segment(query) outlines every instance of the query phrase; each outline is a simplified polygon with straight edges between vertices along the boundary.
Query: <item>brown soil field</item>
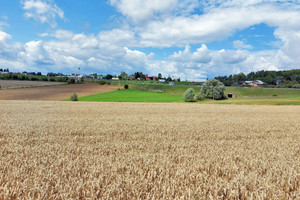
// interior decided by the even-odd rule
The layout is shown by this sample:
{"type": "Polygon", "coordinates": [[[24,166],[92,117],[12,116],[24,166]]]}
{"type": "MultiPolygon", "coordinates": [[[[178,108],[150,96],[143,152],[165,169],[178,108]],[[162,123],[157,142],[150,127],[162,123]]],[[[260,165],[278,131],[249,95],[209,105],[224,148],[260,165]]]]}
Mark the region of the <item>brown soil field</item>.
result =
{"type": "Polygon", "coordinates": [[[13,88],[33,87],[57,85],[67,84],[64,82],[57,82],[39,81],[28,81],[10,80],[0,80],[0,85],[2,89],[13,88]]]}
{"type": "Polygon", "coordinates": [[[0,100],[61,100],[68,99],[73,92],[76,92],[78,96],[85,96],[93,94],[106,92],[113,91],[118,89],[118,86],[110,85],[102,85],[90,83],[85,83],[87,84],[78,84],[62,85],[42,87],[27,88],[17,89],[4,89],[0,90],[0,100]]]}
{"type": "Polygon", "coordinates": [[[300,106],[248,106],[226,105],[209,105],[182,103],[120,103],[86,102],[34,101],[0,101],[1,118],[0,125],[0,199],[300,199],[300,106]]]}

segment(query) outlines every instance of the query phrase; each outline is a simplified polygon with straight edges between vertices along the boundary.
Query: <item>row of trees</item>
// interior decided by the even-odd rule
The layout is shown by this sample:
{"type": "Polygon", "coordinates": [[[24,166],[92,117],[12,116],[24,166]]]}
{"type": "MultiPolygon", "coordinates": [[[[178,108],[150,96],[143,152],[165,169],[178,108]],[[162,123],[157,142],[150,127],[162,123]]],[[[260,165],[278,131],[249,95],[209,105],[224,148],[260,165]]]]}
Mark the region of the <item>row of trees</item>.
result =
{"type": "Polygon", "coordinates": [[[0,68],[0,72],[9,72],[9,68],[6,69],[0,68]]]}
{"type": "Polygon", "coordinates": [[[207,80],[203,85],[200,92],[196,94],[193,88],[189,88],[185,91],[184,96],[184,101],[187,102],[193,102],[206,99],[220,100],[226,98],[225,93],[225,87],[223,83],[215,79],[210,79],[212,80],[207,80]]]}
{"type": "MultiPolygon", "coordinates": [[[[146,80],[146,74],[145,74],[142,72],[136,72],[130,75],[123,71],[120,75],[112,76],[114,75],[108,74],[104,76],[100,76],[104,79],[110,80],[111,79],[114,77],[119,78],[121,80],[135,79],[135,80],[139,79],[142,80],[146,80]]],[[[171,78],[170,76],[166,77],[162,77],[162,75],[161,73],[157,73],[159,74],[154,78],[156,78],[155,80],[163,79],[167,81],[175,81],[175,79],[171,78]]],[[[90,75],[96,77],[97,77],[97,74],[95,73],[93,74],[90,75]]],[[[176,80],[178,81],[180,81],[180,78],[176,80]]]]}
{"type": "Polygon", "coordinates": [[[299,68],[294,70],[276,71],[266,71],[262,70],[257,72],[250,72],[250,73],[246,75],[244,73],[234,74],[236,75],[222,76],[218,76],[214,78],[217,79],[221,81],[225,86],[229,86],[242,85],[245,81],[260,80],[264,82],[265,84],[270,85],[280,85],[287,86],[287,87],[294,84],[300,84],[300,72],[299,68]]]}

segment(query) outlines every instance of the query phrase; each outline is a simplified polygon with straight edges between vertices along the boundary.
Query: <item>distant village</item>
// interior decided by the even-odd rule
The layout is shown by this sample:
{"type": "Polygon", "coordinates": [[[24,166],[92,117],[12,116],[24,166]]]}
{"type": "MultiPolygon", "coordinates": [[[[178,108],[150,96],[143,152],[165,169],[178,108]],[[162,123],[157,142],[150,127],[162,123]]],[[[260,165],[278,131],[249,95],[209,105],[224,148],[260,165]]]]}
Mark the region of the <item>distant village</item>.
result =
{"type": "MultiPolygon", "coordinates": [[[[95,73],[88,75],[82,75],[78,73],[74,73],[70,75],[68,75],[61,73],[56,73],[50,72],[44,75],[40,72],[29,72],[25,71],[21,72],[12,72],[7,68],[0,68],[0,79],[13,80],[20,80],[43,81],[71,82],[85,81],[83,80],[92,81],[99,80],[103,79],[115,81],[121,80],[142,81],[153,81],[156,83],[167,83],[174,86],[177,82],[181,82],[181,78],[176,78],[169,76],[164,78],[160,72],[158,75],[149,75],[142,72],[136,72],[132,74],[128,75],[126,72],[122,72],[118,75],[114,75],[108,74],[104,75],[95,73]]],[[[240,73],[234,75],[224,76],[218,76],[214,78],[219,80],[226,86],[235,86],[258,87],[279,87],[300,88],[300,72],[299,68],[294,70],[276,71],[266,71],[262,70],[257,72],[252,72],[248,74],[240,73]]],[[[195,85],[201,85],[201,82],[190,82],[190,84],[195,85]]],[[[187,80],[182,82],[188,82],[187,80]]]]}

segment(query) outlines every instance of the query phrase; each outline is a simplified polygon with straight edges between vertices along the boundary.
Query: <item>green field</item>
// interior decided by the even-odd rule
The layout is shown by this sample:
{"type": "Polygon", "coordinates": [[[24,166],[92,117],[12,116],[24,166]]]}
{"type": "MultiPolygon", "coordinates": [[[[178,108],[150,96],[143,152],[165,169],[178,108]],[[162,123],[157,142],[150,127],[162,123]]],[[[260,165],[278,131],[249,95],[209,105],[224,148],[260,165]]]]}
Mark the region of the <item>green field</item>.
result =
{"type": "MultiPolygon", "coordinates": [[[[206,100],[198,103],[213,104],[227,104],[250,105],[300,105],[300,89],[276,88],[253,88],[231,87],[226,87],[225,93],[234,93],[235,98],[231,99],[216,101],[206,100]]],[[[135,84],[130,87],[146,91],[152,91],[161,92],[180,95],[182,96],[185,90],[190,87],[194,88],[196,93],[201,90],[201,86],[176,86],[153,84],[135,84]]]]}
{"type": "MultiPolygon", "coordinates": [[[[201,90],[201,86],[176,86],[153,84],[134,84],[129,87],[133,89],[125,90],[121,90],[105,93],[91,95],[77,98],[80,101],[91,101],[114,102],[184,102],[182,97],[185,90],[190,87],[193,87],[196,93],[201,90]]],[[[300,105],[300,90],[297,89],[257,88],[226,87],[226,93],[234,93],[235,98],[224,100],[215,101],[209,100],[205,100],[197,103],[212,104],[226,104],[249,105],[300,105]]]]}
{"type": "Polygon", "coordinates": [[[112,102],[178,102],[182,101],[182,97],[181,95],[177,95],[165,93],[161,93],[149,92],[131,89],[127,89],[129,90],[121,90],[104,93],[97,94],[81,97],[78,98],[79,101],[93,101],[112,102]]]}

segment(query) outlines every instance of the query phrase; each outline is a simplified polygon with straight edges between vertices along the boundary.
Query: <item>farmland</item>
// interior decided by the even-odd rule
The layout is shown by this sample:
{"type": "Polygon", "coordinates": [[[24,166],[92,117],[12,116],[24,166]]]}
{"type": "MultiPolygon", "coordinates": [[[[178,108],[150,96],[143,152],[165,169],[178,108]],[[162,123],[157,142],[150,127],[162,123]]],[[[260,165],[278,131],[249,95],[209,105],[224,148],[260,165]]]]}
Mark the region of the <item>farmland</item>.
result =
{"type": "Polygon", "coordinates": [[[115,103],[91,102],[1,101],[0,106],[1,113],[0,128],[0,199],[100,199],[215,199],[219,198],[230,199],[300,199],[300,106],[258,106],[214,105],[171,103],[115,103]]]}
{"type": "Polygon", "coordinates": [[[9,80],[0,80],[0,83],[1,89],[14,88],[21,88],[34,87],[47,86],[60,85],[65,84],[67,83],[61,82],[57,82],[39,81],[27,81],[9,80]]]}
{"type": "MultiPolygon", "coordinates": [[[[86,83],[88,84],[79,84],[61,85],[51,86],[49,85],[45,87],[22,88],[18,89],[0,89],[0,100],[63,100],[69,98],[72,93],[75,92],[80,96],[84,96],[101,93],[117,90],[118,86],[110,85],[102,86],[98,84],[86,83]]],[[[41,82],[27,81],[19,81],[23,84],[30,84],[39,83],[41,82]]],[[[10,80],[7,84],[8,87],[12,87],[15,82],[10,80]]]]}
{"type": "MultiPolygon", "coordinates": [[[[276,88],[263,88],[259,87],[255,88],[230,87],[226,87],[225,92],[234,94],[235,98],[226,100],[216,101],[210,101],[208,100],[199,102],[199,103],[210,104],[226,104],[249,105],[300,105],[300,89],[276,88]]],[[[130,86],[133,88],[145,91],[160,92],[178,95],[183,95],[184,91],[190,87],[194,89],[196,93],[200,91],[202,87],[196,86],[174,86],[158,84],[135,84],[130,86]]]]}
{"type": "Polygon", "coordinates": [[[181,95],[177,95],[165,93],[161,93],[149,92],[137,90],[127,89],[129,90],[120,90],[109,92],[96,94],[80,97],[79,97],[78,101],[94,101],[113,102],[177,102],[182,101],[182,97],[181,95]]]}

